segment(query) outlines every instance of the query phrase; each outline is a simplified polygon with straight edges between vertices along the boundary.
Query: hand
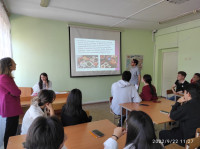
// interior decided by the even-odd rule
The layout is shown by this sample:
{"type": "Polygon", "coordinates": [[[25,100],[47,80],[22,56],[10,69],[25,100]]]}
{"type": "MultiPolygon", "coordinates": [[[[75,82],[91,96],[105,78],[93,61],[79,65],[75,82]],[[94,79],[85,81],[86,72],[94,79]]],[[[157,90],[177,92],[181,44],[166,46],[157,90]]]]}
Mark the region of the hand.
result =
{"type": "Polygon", "coordinates": [[[186,101],[187,101],[184,97],[180,97],[182,98],[179,98],[177,102],[182,103],[186,101]]]}
{"type": "MultiPolygon", "coordinates": [[[[125,129],[121,127],[118,127],[114,129],[113,135],[117,136],[119,138],[126,133],[126,130],[125,129]]],[[[111,137],[115,140],[117,140],[117,138],[113,136],[111,137]]]]}
{"type": "Polygon", "coordinates": [[[50,112],[50,116],[53,116],[54,114],[54,110],[52,104],[53,103],[48,103],[47,102],[46,107],[50,112]]]}

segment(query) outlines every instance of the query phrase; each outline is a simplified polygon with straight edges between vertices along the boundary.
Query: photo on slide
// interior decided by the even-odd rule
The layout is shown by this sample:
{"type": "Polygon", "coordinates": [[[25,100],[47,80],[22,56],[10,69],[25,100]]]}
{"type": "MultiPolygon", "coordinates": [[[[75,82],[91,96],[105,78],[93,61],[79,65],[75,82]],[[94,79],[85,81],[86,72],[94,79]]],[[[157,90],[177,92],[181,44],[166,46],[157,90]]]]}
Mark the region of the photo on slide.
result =
{"type": "Polygon", "coordinates": [[[100,64],[101,66],[99,67],[104,68],[117,68],[118,58],[116,55],[101,55],[100,58],[100,64]]]}
{"type": "Polygon", "coordinates": [[[98,55],[79,55],[77,58],[77,63],[78,61],[77,65],[77,68],[97,68],[98,66],[98,55]]]}

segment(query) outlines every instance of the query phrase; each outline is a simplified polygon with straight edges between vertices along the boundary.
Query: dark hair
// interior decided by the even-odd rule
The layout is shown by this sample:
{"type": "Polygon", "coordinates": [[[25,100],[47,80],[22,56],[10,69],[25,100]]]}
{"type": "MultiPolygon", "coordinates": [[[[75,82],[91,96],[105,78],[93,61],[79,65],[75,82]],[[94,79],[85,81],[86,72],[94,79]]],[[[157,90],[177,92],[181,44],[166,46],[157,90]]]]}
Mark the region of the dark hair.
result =
{"type": "Polygon", "coordinates": [[[33,98],[33,99],[38,101],[38,105],[41,106],[42,106],[47,103],[52,103],[55,99],[56,96],[54,91],[53,90],[49,90],[43,89],[45,90],[42,90],[39,92],[37,97],[33,98]]]}
{"type": "Polygon", "coordinates": [[[122,75],[122,80],[129,82],[131,78],[131,74],[130,71],[124,71],[122,75]]]}
{"type": "Polygon", "coordinates": [[[152,79],[151,75],[147,74],[146,73],[143,77],[143,80],[147,83],[149,84],[150,90],[152,95],[156,95],[153,85],[151,83],[152,79]]]}
{"type": "Polygon", "coordinates": [[[197,100],[195,99],[199,99],[200,95],[200,87],[198,83],[192,83],[187,85],[186,85],[184,89],[188,92],[189,92],[192,98],[192,99],[197,100]]]}
{"type": "Polygon", "coordinates": [[[199,79],[200,77],[200,73],[196,73],[193,75],[196,75],[199,79]]]}
{"type": "Polygon", "coordinates": [[[13,60],[9,57],[5,57],[7,58],[2,58],[0,61],[0,75],[5,74],[12,78],[14,78],[12,76],[10,67],[12,66],[12,62],[13,60]]]}
{"type": "Polygon", "coordinates": [[[137,67],[138,63],[138,60],[137,59],[133,59],[133,61],[136,65],[137,67]]]}
{"type": "Polygon", "coordinates": [[[160,149],[164,148],[158,143],[156,143],[156,138],[154,126],[152,120],[147,114],[142,111],[131,111],[131,112],[127,121],[128,127],[127,137],[126,142],[126,146],[132,144],[135,148],[136,149],[160,149]]]}
{"type": "Polygon", "coordinates": [[[66,104],[64,105],[64,109],[63,109],[66,114],[70,116],[79,116],[82,111],[82,94],[80,90],[78,89],[73,89],[68,96],[66,104]]]}
{"type": "Polygon", "coordinates": [[[43,117],[39,117],[35,119],[29,128],[28,131],[25,144],[25,148],[28,149],[59,149],[64,140],[64,130],[62,124],[57,117],[47,117],[49,118],[43,117]]]}
{"type": "Polygon", "coordinates": [[[40,74],[39,81],[39,88],[42,89],[43,89],[43,81],[41,79],[41,75],[45,76],[47,79],[47,83],[49,83],[48,77],[47,73],[44,72],[40,74]]]}
{"type": "Polygon", "coordinates": [[[182,71],[179,71],[178,74],[180,74],[185,77],[187,76],[186,72],[182,71]]]}

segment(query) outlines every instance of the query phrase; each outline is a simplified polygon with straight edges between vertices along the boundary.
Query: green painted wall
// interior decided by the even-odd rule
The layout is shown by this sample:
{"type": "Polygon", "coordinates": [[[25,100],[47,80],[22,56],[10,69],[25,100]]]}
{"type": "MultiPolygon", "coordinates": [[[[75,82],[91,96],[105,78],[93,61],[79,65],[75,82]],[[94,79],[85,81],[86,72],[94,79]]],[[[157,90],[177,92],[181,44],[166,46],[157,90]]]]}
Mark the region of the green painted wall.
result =
{"type": "Polygon", "coordinates": [[[157,87],[158,92],[159,96],[161,92],[160,85],[161,87],[161,77],[162,75],[160,69],[162,69],[160,65],[161,61],[160,60],[160,52],[164,50],[169,51],[174,49],[178,51],[178,71],[184,71],[188,74],[186,78],[186,80],[190,81],[194,73],[199,72],[200,74],[200,69],[199,65],[200,61],[199,57],[200,53],[200,20],[196,20],[194,21],[193,21],[163,29],[159,30],[156,34],[156,39],[155,44],[156,44],[155,75],[155,83],[157,87]]]}
{"type": "MultiPolygon", "coordinates": [[[[70,90],[74,88],[78,88],[82,91],[83,95],[83,102],[91,102],[107,100],[110,96],[110,89],[112,84],[121,78],[121,76],[96,77],[76,78],[70,78],[69,53],[69,47],[68,26],[67,22],[35,18],[31,17],[22,16],[13,14],[10,18],[11,24],[12,43],[13,51],[13,57],[17,64],[17,68],[15,72],[14,71],[15,80],[18,86],[22,86],[31,87],[38,81],[40,72],[45,72],[49,75],[49,79],[53,82],[53,90],[58,91],[70,90]]],[[[122,67],[125,71],[125,56],[128,54],[140,54],[144,55],[144,62],[143,67],[142,74],[146,73],[153,74],[153,47],[152,36],[151,31],[139,30],[134,30],[126,29],[122,31],[122,67]]]]}

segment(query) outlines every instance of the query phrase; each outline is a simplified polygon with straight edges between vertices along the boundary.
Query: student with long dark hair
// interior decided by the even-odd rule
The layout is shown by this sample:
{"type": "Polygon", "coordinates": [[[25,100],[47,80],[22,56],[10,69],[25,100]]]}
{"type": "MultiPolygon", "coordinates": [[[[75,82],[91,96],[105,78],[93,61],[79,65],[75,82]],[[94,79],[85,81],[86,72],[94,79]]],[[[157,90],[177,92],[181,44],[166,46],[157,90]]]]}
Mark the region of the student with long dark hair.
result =
{"type": "Polygon", "coordinates": [[[36,95],[41,91],[39,90],[46,89],[51,90],[52,88],[52,83],[48,78],[48,77],[47,73],[43,72],[44,73],[41,73],[39,78],[39,82],[34,85],[33,88],[33,94],[31,95],[36,95]]]}
{"type": "Polygon", "coordinates": [[[67,126],[79,124],[87,122],[91,122],[92,118],[91,116],[88,117],[86,113],[82,108],[82,94],[80,90],[78,89],[73,89],[70,93],[68,97],[65,105],[63,106],[61,114],[61,120],[63,124],[63,126],[67,126]]]}
{"type": "Polygon", "coordinates": [[[155,87],[151,84],[152,79],[151,75],[147,74],[146,73],[143,77],[142,81],[144,84],[143,89],[142,87],[142,92],[140,94],[141,99],[145,101],[153,100],[157,100],[158,99],[155,87]]]}
{"type": "Polygon", "coordinates": [[[124,149],[163,149],[163,146],[159,143],[160,141],[156,139],[155,131],[153,123],[150,117],[145,113],[141,111],[132,111],[130,114],[128,119],[127,122],[128,127],[127,132],[121,127],[118,127],[114,129],[114,132],[111,138],[110,138],[104,142],[104,149],[116,149],[118,148],[117,141],[121,136],[127,133],[126,142],[124,149]]]}
{"type": "Polygon", "coordinates": [[[4,139],[4,148],[6,149],[7,147],[7,143],[10,136],[12,136],[16,135],[17,127],[18,127],[19,115],[21,115],[23,112],[20,103],[20,96],[21,92],[20,90],[15,83],[12,75],[12,71],[16,70],[16,64],[13,59],[12,59],[8,57],[6,58],[2,58],[0,61],[0,119],[1,123],[0,124],[0,129],[3,131],[0,131],[1,135],[0,133],[0,147],[2,144],[4,139]]]}
{"type": "Polygon", "coordinates": [[[54,110],[52,104],[55,99],[56,95],[55,95],[54,91],[50,90],[41,90],[37,96],[32,99],[32,103],[30,107],[25,114],[23,118],[22,125],[21,134],[26,134],[28,130],[28,129],[36,117],[42,116],[46,117],[49,111],[49,115],[52,116],[54,115],[54,110]]]}
{"type": "Polygon", "coordinates": [[[43,117],[39,117],[34,120],[29,129],[26,137],[25,148],[28,149],[63,149],[65,139],[64,130],[62,124],[57,117],[47,117],[49,118],[43,117]]]}

